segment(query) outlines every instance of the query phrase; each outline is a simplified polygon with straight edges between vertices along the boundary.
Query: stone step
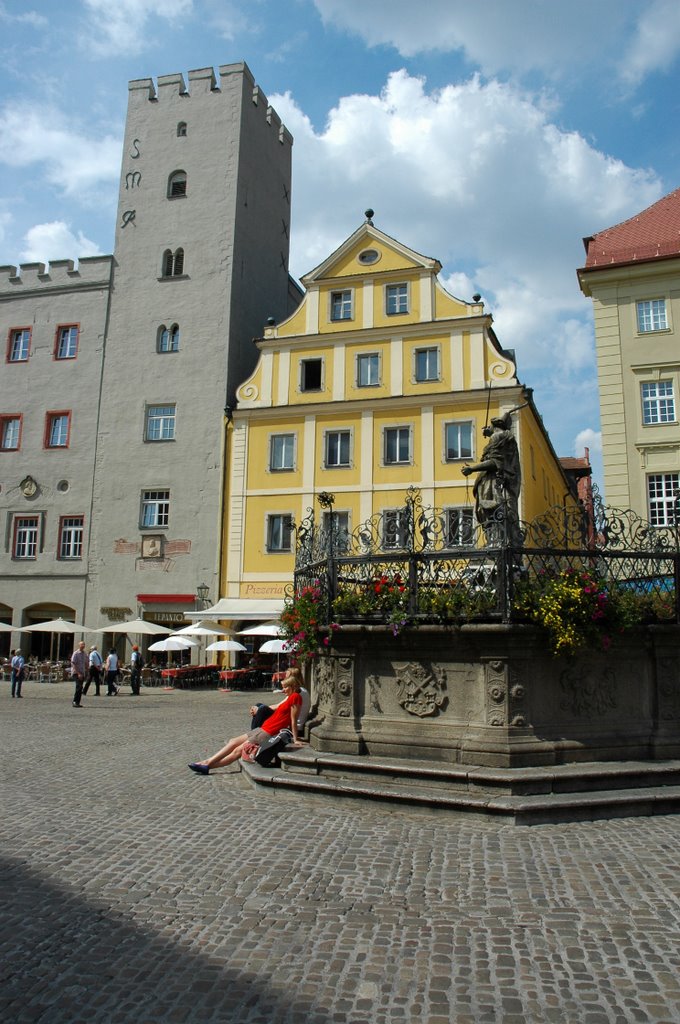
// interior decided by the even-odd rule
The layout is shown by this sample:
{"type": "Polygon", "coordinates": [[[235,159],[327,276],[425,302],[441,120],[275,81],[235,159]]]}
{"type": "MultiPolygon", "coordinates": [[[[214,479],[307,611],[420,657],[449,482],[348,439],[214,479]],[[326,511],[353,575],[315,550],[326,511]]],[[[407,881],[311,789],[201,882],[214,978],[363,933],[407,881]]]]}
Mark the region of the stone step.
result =
{"type": "Polygon", "coordinates": [[[649,763],[643,762],[589,763],[526,769],[496,769],[326,754],[304,749],[282,754],[282,768],[274,769],[244,764],[244,772],[253,783],[273,787],[280,792],[292,792],[368,800],[403,806],[492,816],[512,823],[525,825],[676,813],[680,811],[680,762],[649,763]]]}

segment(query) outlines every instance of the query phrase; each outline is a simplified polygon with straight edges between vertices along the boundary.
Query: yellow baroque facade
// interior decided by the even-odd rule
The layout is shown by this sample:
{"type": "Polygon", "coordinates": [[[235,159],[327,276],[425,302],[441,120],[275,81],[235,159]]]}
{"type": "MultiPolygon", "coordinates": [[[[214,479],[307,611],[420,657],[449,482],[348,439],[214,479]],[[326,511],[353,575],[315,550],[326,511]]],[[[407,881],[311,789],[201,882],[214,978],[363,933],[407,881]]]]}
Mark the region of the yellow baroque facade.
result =
{"type": "Polygon", "coordinates": [[[237,404],[227,423],[227,463],[221,593],[237,619],[250,601],[281,601],[294,572],[294,525],[301,522],[321,491],[333,492],[339,529],[351,530],[375,513],[402,507],[409,486],[420,488],[424,504],[450,510],[461,526],[473,516],[472,478],[463,476],[462,467],[479,460],[486,441],[482,430],[491,418],[512,410],[523,476],[519,515],[526,520],[571,497],[568,484],[530,395],[518,381],[513,354],[502,349],[478,295],[470,303],[451,296],[437,280],[441,264],[410,249],[377,229],[369,219],[320,265],[302,278],[306,293],[299,307],[285,322],[269,324],[257,343],[261,354],[255,371],[237,390],[237,404]]]}

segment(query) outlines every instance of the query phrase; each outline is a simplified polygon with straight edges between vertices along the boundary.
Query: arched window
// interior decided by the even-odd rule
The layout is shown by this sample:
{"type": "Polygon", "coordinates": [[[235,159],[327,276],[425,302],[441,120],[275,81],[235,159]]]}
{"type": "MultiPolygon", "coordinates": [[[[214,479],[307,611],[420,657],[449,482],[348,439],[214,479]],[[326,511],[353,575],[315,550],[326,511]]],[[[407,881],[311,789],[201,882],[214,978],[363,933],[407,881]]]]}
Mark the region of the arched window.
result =
{"type": "Polygon", "coordinates": [[[180,121],[177,125],[177,137],[187,137],[187,122],[180,121]]]}
{"type": "Polygon", "coordinates": [[[184,252],[182,248],[178,248],[174,253],[169,249],[164,252],[163,257],[162,276],[166,277],[181,276],[184,272],[184,252]]]}
{"type": "Polygon", "coordinates": [[[158,331],[157,342],[157,352],[162,353],[176,352],[179,350],[180,334],[180,330],[178,324],[174,324],[169,327],[165,325],[161,326],[158,331]]]}
{"type": "Polygon", "coordinates": [[[182,170],[176,170],[168,177],[168,183],[167,194],[168,198],[175,198],[187,196],[187,174],[182,170]]]}

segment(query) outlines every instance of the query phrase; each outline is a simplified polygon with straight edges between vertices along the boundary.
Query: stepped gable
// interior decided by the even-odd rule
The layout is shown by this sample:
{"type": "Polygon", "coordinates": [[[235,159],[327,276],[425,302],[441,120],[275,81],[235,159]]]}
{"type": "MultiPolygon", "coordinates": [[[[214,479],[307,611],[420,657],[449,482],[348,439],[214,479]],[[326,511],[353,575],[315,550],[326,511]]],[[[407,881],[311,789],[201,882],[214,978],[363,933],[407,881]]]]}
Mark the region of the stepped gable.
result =
{"type": "Polygon", "coordinates": [[[597,269],[619,264],[641,262],[672,257],[680,254],[680,189],[676,189],[637,215],[619,224],[583,239],[587,255],[585,269],[597,269]]]}

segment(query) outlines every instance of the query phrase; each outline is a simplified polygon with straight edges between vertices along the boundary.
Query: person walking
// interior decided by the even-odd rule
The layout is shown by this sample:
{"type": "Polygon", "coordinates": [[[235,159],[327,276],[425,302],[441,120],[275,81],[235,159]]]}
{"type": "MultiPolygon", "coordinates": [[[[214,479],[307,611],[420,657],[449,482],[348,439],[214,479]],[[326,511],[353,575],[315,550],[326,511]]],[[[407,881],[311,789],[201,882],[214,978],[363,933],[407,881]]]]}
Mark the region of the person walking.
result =
{"type": "Polygon", "coordinates": [[[80,641],[78,647],[73,653],[71,657],[71,672],[75,685],[74,697],[71,705],[76,708],[82,708],[81,700],[84,684],[89,672],[89,657],[85,647],[85,641],[80,641]]]}
{"type": "Polygon", "coordinates": [[[131,677],[130,679],[132,692],[133,695],[140,695],[141,673],[144,663],[138,644],[133,644],[130,663],[131,677]]]}
{"type": "Polygon", "coordinates": [[[23,656],[19,648],[12,652],[11,669],[11,697],[22,698],[21,689],[24,677],[25,663],[23,656]]]}
{"type": "Polygon", "coordinates": [[[116,683],[118,677],[119,663],[117,652],[112,648],[106,660],[105,666],[106,672],[107,696],[118,695],[118,689],[116,683]]]}
{"type": "Polygon", "coordinates": [[[90,683],[94,683],[96,696],[100,696],[101,681],[103,664],[103,660],[95,645],[91,645],[89,653],[89,658],[88,677],[83,690],[83,695],[86,695],[90,687],[90,683]]]}

